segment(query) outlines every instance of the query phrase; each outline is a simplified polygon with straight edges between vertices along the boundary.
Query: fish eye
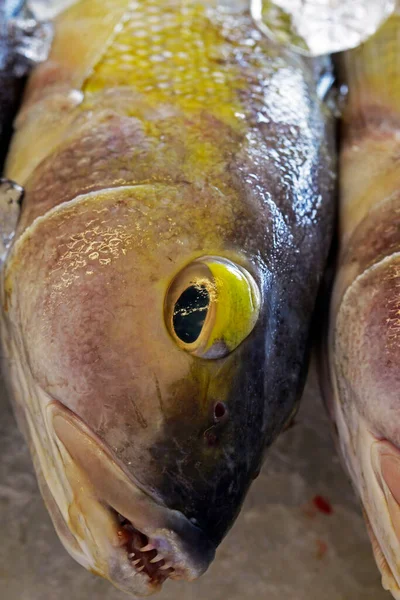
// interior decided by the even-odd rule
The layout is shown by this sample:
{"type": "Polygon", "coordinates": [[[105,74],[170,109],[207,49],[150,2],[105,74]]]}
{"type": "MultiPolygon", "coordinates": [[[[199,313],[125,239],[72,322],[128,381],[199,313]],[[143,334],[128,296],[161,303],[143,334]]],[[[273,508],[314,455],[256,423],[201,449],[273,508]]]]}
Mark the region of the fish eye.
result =
{"type": "Polygon", "coordinates": [[[225,258],[208,256],[196,260],[185,267],[172,281],[166,295],[164,311],[167,329],[178,347],[198,357],[211,359],[220,358],[230,353],[251,333],[259,316],[261,297],[259,289],[252,275],[244,268],[225,258]]]}
{"type": "Polygon", "coordinates": [[[210,296],[206,286],[201,285],[189,285],[183,292],[176,302],[173,311],[173,329],[177,337],[183,342],[187,344],[194,343],[199,336],[203,327],[207,314],[210,302],[210,296]]]}

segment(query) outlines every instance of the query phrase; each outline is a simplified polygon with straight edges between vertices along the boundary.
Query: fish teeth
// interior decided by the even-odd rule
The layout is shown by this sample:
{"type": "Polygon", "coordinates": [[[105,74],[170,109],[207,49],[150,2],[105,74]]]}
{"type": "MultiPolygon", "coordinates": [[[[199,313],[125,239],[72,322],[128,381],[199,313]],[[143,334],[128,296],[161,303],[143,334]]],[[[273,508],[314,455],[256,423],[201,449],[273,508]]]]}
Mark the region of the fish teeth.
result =
{"type": "Polygon", "coordinates": [[[141,548],[140,549],[141,552],[147,552],[153,550],[157,549],[156,548],[153,544],[149,543],[148,544],[141,548]]]}
{"type": "Polygon", "coordinates": [[[144,565],[139,568],[137,570],[138,573],[144,570],[145,566],[144,565]]]}
{"type": "Polygon", "coordinates": [[[129,555],[128,553],[128,558],[131,559],[135,557],[135,553],[130,553],[129,555]]]}
{"type": "Polygon", "coordinates": [[[139,559],[138,559],[134,561],[133,560],[133,565],[135,565],[135,566],[139,564],[141,561],[140,557],[139,559]]]}
{"type": "Polygon", "coordinates": [[[167,562],[162,566],[160,566],[160,570],[166,570],[172,567],[173,563],[171,562],[167,562]]]}
{"type": "Polygon", "coordinates": [[[164,560],[164,557],[162,555],[158,555],[149,561],[151,562],[149,563],[156,563],[162,560],[164,560]]]}

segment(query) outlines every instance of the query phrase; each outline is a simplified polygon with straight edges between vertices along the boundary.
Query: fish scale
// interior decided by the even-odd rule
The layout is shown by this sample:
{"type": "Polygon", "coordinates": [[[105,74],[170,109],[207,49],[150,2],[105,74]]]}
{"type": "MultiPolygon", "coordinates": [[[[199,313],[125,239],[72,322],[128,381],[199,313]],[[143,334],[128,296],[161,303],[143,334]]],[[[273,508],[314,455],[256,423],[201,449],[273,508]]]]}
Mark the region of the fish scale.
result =
{"type": "Polygon", "coordinates": [[[151,106],[169,101],[187,113],[203,109],[204,105],[212,101],[212,113],[225,117],[233,125],[240,126],[240,119],[234,116],[243,109],[238,98],[238,90],[244,86],[244,82],[237,68],[229,64],[225,54],[231,50],[224,46],[224,39],[207,14],[206,6],[182,2],[162,5],[158,2],[143,2],[132,4],[118,27],[118,32],[85,84],[84,93],[89,94],[114,86],[128,86],[146,95],[146,100],[151,106]],[[143,28],[143,22],[149,23],[149,27],[143,28]]]}

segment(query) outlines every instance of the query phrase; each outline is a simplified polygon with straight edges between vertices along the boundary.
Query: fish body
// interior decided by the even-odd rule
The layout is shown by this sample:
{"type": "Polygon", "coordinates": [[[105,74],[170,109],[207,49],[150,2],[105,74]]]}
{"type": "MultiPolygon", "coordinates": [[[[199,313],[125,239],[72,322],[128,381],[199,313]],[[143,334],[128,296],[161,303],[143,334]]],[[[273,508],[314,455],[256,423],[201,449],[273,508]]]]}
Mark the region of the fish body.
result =
{"type": "Polygon", "coordinates": [[[334,134],[331,114],[317,94],[315,72],[308,61],[294,57],[261,35],[247,12],[217,9],[212,2],[97,0],[81,0],[56,19],[50,59],[37,68],[28,83],[4,174],[25,189],[17,230],[3,269],[3,345],[18,421],[28,440],[42,493],[61,540],[76,560],[130,594],[146,595],[156,590],[167,577],[192,580],[206,569],[218,545],[236,517],[249,486],[260,468],[265,451],[295,413],[305,376],[310,320],[331,237],[334,208],[334,134]]]}
{"type": "Polygon", "coordinates": [[[329,411],[335,423],[342,457],[362,503],[377,563],[381,571],[383,584],[396,598],[400,598],[400,452],[399,344],[400,286],[400,181],[398,163],[400,144],[400,16],[396,14],[390,18],[377,34],[359,48],[343,55],[341,62],[343,81],[348,85],[348,96],[343,116],[340,159],[340,208],[339,229],[340,249],[331,305],[328,347],[331,386],[326,395],[329,411]]]}

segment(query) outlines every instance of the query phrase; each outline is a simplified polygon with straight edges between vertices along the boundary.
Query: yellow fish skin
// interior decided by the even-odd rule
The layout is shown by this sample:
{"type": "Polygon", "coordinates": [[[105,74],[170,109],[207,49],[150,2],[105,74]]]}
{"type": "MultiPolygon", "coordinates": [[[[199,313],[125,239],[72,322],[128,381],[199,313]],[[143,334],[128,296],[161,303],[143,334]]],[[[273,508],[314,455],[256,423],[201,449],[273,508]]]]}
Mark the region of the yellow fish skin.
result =
{"type": "Polygon", "coordinates": [[[340,158],[340,234],[339,241],[340,249],[331,305],[329,331],[327,342],[331,385],[326,390],[327,405],[336,427],[341,455],[362,503],[376,561],[382,575],[382,584],[396,599],[400,598],[400,478],[399,348],[400,222],[400,179],[398,165],[400,145],[400,61],[400,15],[395,15],[367,42],[356,50],[344,54],[341,61],[343,80],[348,86],[348,96],[343,116],[340,158]]]}
{"type": "Polygon", "coordinates": [[[29,442],[42,493],[62,543],[76,560],[129,594],[147,595],[159,589],[167,578],[191,580],[202,574],[213,559],[215,550],[235,520],[250,484],[260,469],[265,452],[293,415],[302,391],[306,369],[310,321],[331,238],[335,187],[334,128],[331,114],[316,92],[320,72],[309,61],[294,57],[262,36],[247,12],[217,7],[214,3],[179,0],[81,0],[56,19],[54,43],[48,61],[37,68],[28,83],[6,165],[6,176],[24,187],[24,198],[15,238],[3,268],[3,342],[18,420],[29,442]]]}

